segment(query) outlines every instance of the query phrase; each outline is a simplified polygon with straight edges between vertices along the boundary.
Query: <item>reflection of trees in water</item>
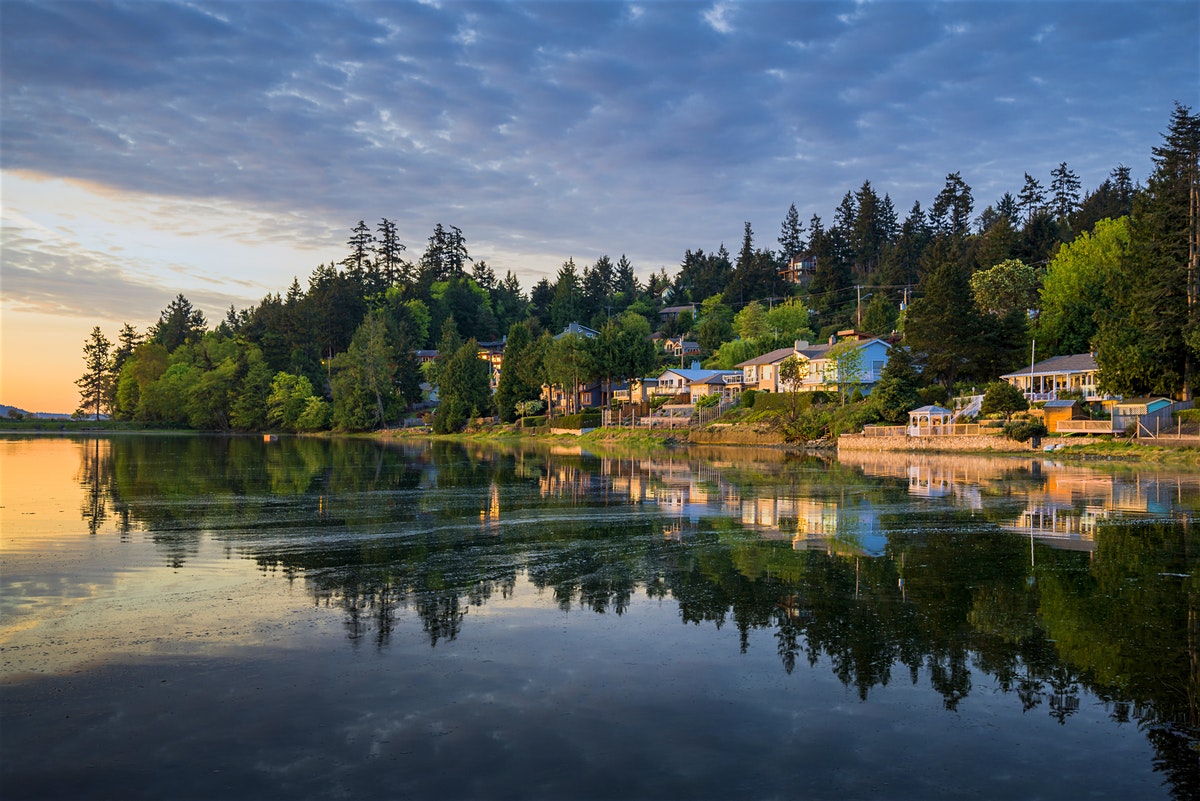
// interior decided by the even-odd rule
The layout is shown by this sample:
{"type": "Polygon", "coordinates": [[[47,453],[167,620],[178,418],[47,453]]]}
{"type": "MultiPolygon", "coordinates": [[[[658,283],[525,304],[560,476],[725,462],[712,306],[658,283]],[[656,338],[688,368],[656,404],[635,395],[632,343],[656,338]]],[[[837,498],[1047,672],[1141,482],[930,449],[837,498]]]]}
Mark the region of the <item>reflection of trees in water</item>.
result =
{"type": "Polygon", "coordinates": [[[677,603],[684,625],[736,626],[742,651],[754,647],[754,631],[770,632],[783,669],[792,674],[802,659],[815,669],[823,663],[864,701],[901,671],[914,684],[923,680],[954,711],[986,675],[1026,711],[1040,710],[1066,725],[1088,691],[1104,702],[1115,722],[1135,721],[1145,730],[1179,798],[1200,784],[1197,756],[1200,729],[1199,540],[1187,522],[1101,525],[1093,554],[1036,546],[1011,535],[967,511],[924,512],[913,522],[905,483],[800,460],[726,470],[673,457],[657,459],[661,474],[634,460],[604,460],[581,453],[553,458],[514,450],[490,455],[442,442],[430,448],[383,448],[374,443],[289,440],[267,446],[254,440],[131,438],[84,464],[85,514],[100,518],[104,495],[158,542],[174,565],[194,554],[201,530],[256,560],[263,569],[304,577],[317,603],[342,608],[349,641],[385,647],[405,614],[414,614],[432,645],[462,636],[469,608],[512,596],[519,574],[562,607],[623,614],[638,592],[677,603]],[[781,497],[842,500],[851,485],[856,502],[876,503],[887,552],[875,558],[832,538],[826,550],[793,550],[791,539],[763,540],[731,512],[703,516],[666,539],[659,507],[614,504],[618,486],[642,503],[687,480],[714,499],[710,510],[729,500],[781,497]]]}

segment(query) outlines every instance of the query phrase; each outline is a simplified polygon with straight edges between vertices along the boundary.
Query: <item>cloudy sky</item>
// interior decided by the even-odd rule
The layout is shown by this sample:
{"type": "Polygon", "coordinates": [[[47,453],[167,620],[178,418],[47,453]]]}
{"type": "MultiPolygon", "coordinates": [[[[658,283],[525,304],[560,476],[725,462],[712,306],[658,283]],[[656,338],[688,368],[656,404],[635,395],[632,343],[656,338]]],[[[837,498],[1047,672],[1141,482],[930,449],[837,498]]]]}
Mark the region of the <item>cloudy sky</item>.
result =
{"type": "Polygon", "coordinates": [[[981,208],[1021,186],[1026,171],[1048,185],[1050,170],[1065,160],[1090,190],[1122,163],[1143,181],[1175,101],[1196,108],[1200,82],[1200,5],[1195,2],[487,2],[70,2],[0,2],[0,176],[3,207],[0,402],[48,412],[75,408],[82,342],[95,324],[113,339],[123,321],[145,328],[180,291],[215,322],[231,304],[243,308],[345,255],[350,228],[359,220],[394,219],[414,259],[437,222],[462,228],[473,256],[517,274],[526,289],[571,257],[579,264],[625,253],[643,276],[664,266],[673,274],[686,248],[739,247],[744,220],[753,223],[758,245],[773,248],[789,204],[829,221],[841,195],[868,180],[904,214],[917,200],[927,207],[949,172],[960,171],[981,208]]]}

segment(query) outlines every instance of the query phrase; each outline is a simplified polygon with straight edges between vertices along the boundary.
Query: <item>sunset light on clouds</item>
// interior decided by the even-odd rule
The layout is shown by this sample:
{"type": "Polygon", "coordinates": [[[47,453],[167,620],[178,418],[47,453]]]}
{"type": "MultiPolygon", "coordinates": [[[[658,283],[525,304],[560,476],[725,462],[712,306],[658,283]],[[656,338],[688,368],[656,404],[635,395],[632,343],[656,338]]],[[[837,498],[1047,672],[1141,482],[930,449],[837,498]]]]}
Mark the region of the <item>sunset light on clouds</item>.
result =
{"type": "Polygon", "coordinates": [[[472,255],[519,277],[525,292],[569,257],[581,263],[626,253],[640,275],[677,268],[686,248],[736,247],[749,220],[762,246],[771,248],[789,204],[828,220],[842,195],[868,180],[901,210],[928,204],[950,172],[961,171],[981,210],[1031,174],[1046,183],[1050,170],[1066,161],[1090,190],[1122,163],[1142,182],[1175,102],[1195,107],[1200,93],[1200,7],[1194,2],[811,2],[623,3],[0,2],[1,402],[34,411],[68,412],[76,408],[83,339],[97,324],[112,338],[125,321],[144,331],[179,292],[216,324],[230,306],[245,308],[344,255],[351,227],[393,218],[414,260],[437,222],[462,228],[472,255]]]}

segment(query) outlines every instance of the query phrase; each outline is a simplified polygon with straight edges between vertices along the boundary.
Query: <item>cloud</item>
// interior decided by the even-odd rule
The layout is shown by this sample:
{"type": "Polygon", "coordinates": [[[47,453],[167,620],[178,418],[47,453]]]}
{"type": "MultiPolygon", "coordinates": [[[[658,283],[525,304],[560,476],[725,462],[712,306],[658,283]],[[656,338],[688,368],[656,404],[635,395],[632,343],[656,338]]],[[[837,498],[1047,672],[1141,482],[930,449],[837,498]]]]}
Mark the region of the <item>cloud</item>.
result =
{"type": "Polygon", "coordinates": [[[202,202],[214,200],[307,221],[326,230],[384,216],[398,220],[405,241],[420,246],[436,221],[455,224],[480,243],[540,242],[548,261],[626,251],[644,254],[647,269],[677,262],[685,248],[738,240],[744,218],[771,232],[790,203],[827,217],[843,193],[868,178],[901,206],[933,198],[947,172],[961,171],[983,202],[1017,188],[1024,171],[1042,173],[1065,159],[1093,186],[1118,162],[1145,168],[1173,100],[1194,95],[1197,9],[1188,3],[1107,3],[1082,16],[1070,3],[760,3],[711,5],[535,3],[362,4],[296,3],[101,5],[10,0],[5,6],[2,61],[4,167],[97,182],[125,191],[202,202]]]}

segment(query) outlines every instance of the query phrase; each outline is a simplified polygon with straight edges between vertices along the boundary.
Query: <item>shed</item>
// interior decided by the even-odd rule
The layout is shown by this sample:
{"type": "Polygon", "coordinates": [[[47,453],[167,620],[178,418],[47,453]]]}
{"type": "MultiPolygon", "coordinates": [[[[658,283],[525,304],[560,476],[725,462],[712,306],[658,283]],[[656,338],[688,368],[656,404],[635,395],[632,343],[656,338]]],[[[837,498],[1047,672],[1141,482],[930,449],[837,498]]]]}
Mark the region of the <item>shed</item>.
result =
{"type": "Polygon", "coordinates": [[[1082,408],[1082,404],[1075,400],[1053,400],[1045,403],[1043,408],[1044,422],[1048,431],[1057,432],[1059,422],[1072,420],[1085,419],[1087,416],[1082,408]]]}

